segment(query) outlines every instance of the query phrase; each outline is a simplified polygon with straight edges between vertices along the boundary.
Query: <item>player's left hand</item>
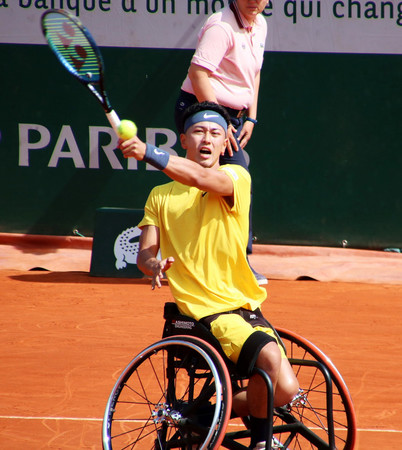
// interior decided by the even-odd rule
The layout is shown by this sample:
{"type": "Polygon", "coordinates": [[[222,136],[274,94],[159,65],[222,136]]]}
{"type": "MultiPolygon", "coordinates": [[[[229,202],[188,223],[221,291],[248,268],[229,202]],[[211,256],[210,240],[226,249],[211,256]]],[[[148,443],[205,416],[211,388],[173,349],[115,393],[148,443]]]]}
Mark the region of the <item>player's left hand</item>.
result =
{"type": "Polygon", "coordinates": [[[162,285],[161,282],[163,278],[163,274],[171,267],[174,262],[174,258],[173,257],[169,257],[167,258],[157,262],[159,263],[154,265],[152,269],[153,273],[152,278],[152,291],[153,289],[154,291],[155,287],[161,288],[162,285]]]}

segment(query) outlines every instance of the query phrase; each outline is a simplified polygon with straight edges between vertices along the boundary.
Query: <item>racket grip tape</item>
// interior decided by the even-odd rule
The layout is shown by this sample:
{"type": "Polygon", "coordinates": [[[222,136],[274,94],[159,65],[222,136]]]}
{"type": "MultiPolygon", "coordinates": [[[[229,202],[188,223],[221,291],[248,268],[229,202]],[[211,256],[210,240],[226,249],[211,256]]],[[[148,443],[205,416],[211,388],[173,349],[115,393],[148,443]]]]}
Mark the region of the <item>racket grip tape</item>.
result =
{"type": "Polygon", "coordinates": [[[118,131],[120,123],[121,122],[118,115],[117,114],[114,110],[110,110],[112,111],[106,113],[106,115],[111,125],[117,136],[119,136],[119,131],[118,131]]]}

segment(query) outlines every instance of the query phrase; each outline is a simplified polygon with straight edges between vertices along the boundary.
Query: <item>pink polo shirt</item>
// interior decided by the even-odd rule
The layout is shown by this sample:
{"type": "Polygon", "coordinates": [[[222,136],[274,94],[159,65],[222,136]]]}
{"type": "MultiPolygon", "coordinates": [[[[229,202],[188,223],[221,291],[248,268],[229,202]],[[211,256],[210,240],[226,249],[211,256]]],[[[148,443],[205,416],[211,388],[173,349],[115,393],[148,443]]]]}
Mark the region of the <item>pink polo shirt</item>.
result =
{"type": "MultiPolygon", "coordinates": [[[[253,26],[249,28],[247,20],[237,12],[240,16],[240,21],[247,25],[247,28],[241,27],[232,10],[227,7],[209,17],[202,28],[198,37],[198,44],[192,59],[192,63],[203,67],[211,71],[210,81],[216,95],[218,103],[231,108],[239,110],[247,108],[254,102],[254,79],[262,67],[267,29],[266,19],[259,13],[253,26]]],[[[194,94],[192,83],[187,75],[182,85],[182,90],[194,94]]]]}

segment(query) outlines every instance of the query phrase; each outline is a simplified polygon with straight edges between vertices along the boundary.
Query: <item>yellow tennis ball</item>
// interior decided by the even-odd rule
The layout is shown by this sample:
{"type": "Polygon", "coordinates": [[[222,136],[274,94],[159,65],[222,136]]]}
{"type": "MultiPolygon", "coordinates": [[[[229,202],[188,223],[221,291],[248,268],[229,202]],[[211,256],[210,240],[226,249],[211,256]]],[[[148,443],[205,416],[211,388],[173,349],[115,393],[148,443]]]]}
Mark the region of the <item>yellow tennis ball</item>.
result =
{"type": "Polygon", "coordinates": [[[118,128],[119,137],[124,140],[127,140],[137,135],[137,127],[135,123],[130,120],[121,120],[120,124],[118,128]]]}

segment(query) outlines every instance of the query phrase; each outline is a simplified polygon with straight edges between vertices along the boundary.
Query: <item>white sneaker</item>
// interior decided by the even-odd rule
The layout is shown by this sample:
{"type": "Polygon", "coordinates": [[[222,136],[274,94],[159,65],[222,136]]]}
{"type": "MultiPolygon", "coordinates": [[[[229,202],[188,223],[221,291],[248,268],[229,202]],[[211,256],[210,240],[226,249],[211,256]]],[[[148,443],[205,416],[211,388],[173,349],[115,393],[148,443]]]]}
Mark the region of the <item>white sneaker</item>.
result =
{"type": "Polygon", "coordinates": [[[284,448],[280,442],[279,440],[274,437],[272,439],[272,443],[271,448],[272,450],[277,449],[282,449],[284,448]]]}
{"type": "MultiPolygon", "coordinates": [[[[273,438],[272,441],[271,448],[272,450],[276,449],[280,449],[284,448],[282,446],[277,439],[273,438]]],[[[266,441],[262,441],[257,443],[253,450],[264,450],[266,447],[266,441]]]]}
{"type": "Polygon", "coordinates": [[[261,450],[266,448],[266,441],[261,441],[260,443],[259,441],[253,449],[254,450],[261,450]]]}
{"type": "Polygon", "coordinates": [[[252,266],[249,266],[255,277],[259,285],[264,285],[268,284],[268,279],[263,275],[257,272],[256,271],[252,266]]]}
{"type": "Polygon", "coordinates": [[[268,284],[268,279],[263,275],[255,271],[255,270],[250,264],[248,257],[247,256],[247,261],[249,266],[257,281],[259,285],[264,285],[268,284]]]}

